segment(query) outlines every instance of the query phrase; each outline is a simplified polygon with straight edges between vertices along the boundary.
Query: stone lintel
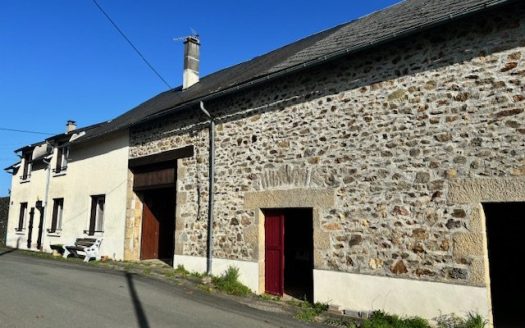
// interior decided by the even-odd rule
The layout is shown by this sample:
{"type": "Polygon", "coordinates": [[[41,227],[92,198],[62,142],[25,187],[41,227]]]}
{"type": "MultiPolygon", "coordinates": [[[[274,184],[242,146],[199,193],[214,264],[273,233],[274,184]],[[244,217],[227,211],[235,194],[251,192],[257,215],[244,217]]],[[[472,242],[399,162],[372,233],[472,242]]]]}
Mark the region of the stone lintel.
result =
{"type": "Polygon", "coordinates": [[[270,208],[329,208],[335,206],[335,194],[334,190],[328,189],[312,189],[300,188],[302,189],[273,190],[253,192],[249,192],[245,194],[245,209],[270,208]]]}
{"type": "Polygon", "coordinates": [[[525,178],[521,177],[507,177],[503,178],[466,178],[450,182],[448,194],[448,201],[451,203],[469,203],[492,202],[502,202],[525,201],[525,178]]]}

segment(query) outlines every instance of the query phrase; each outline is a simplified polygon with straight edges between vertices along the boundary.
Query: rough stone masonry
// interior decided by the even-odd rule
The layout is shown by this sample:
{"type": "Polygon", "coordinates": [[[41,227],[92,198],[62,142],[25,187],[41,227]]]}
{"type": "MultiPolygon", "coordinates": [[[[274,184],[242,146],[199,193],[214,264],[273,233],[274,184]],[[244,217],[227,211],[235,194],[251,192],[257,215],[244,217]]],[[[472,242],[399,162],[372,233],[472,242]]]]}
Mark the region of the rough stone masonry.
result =
{"type": "MultiPolygon", "coordinates": [[[[217,137],[215,227],[215,256],[220,258],[256,261],[258,252],[256,212],[244,207],[246,192],[293,189],[330,190],[335,194],[335,206],[320,211],[315,230],[327,236],[327,242],[316,248],[315,268],[319,269],[484,286],[485,280],[482,216],[480,207],[467,202],[456,201],[449,195],[451,186],[472,179],[498,178],[514,180],[525,177],[525,98],[524,87],[525,65],[525,16],[519,3],[514,10],[479,16],[401,40],[293,75],[264,86],[206,103],[206,107],[218,118],[217,137]]],[[[130,157],[135,158],[190,145],[195,145],[195,156],[178,161],[176,254],[205,256],[208,185],[208,135],[204,118],[196,109],[137,127],[131,131],[130,157]]]]}

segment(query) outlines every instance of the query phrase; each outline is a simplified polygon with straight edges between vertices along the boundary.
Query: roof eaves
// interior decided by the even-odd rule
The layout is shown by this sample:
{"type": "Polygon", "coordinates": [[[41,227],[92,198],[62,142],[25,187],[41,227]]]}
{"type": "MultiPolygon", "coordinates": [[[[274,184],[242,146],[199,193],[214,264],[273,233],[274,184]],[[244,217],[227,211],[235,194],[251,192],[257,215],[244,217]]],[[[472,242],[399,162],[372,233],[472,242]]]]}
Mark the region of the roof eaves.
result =
{"type": "Polygon", "coordinates": [[[16,153],[27,150],[34,148],[43,144],[47,142],[45,141],[41,141],[36,143],[27,145],[13,151],[16,153]]]}
{"type": "Polygon", "coordinates": [[[79,128],[67,133],[63,133],[52,136],[46,139],[45,141],[52,141],[68,137],[74,134],[84,132],[82,131],[87,131],[100,126],[109,122],[110,121],[106,121],[94,124],[84,127],[79,128]]]}
{"type": "Polygon", "coordinates": [[[20,167],[21,163],[21,161],[19,161],[13,164],[8,167],[4,168],[4,172],[5,171],[16,169],[20,167]]]}

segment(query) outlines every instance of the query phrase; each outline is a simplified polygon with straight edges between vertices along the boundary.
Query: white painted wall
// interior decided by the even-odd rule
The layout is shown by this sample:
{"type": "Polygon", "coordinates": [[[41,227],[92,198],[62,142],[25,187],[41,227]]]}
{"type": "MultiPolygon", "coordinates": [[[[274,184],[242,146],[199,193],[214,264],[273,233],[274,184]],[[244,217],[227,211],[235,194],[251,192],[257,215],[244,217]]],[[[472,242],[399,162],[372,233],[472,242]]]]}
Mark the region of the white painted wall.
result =
{"type": "MultiPolygon", "coordinates": [[[[103,238],[101,246],[101,254],[116,259],[123,259],[127,188],[128,154],[129,139],[127,131],[111,135],[103,139],[99,139],[85,144],[73,145],[70,152],[67,170],[64,174],[55,175],[51,173],[48,201],[43,238],[44,251],[50,251],[49,244],[69,244],[74,242],[76,238],[88,237],[83,231],[88,229],[91,205],[91,196],[102,194],[106,195],[103,233],[97,233],[97,237],[103,238]],[[54,198],[64,198],[62,231],[54,234],[47,233],[47,229],[51,227],[51,222],[54,198]]],[[[27,228],[20,233],[15,232],[18,222],[21,202],[28,202],[30,207],[35,205],[36,200],[44,200],[47,169],[32,171],[30,183],[20,183],[19,176],[23,173],[21,168],[17,175],[13,177],[12,186],[11,203],[9,215],[7,241],[7,246],[16,247],[26,248],[27,234],[27,228]]],[[[35,216],[35,225],[33,229],[33,244],[36,244],[39,217],[35,216]]],[[[56,156],[52,157],[51,168],[55,167],[56,156]]]]}
{"type": "MultiPolygon", "coordinates": [[[[46,174],[46,170],[34,167],[30,174],[30,179],[23,181],[20,179],[23,174],[24,160],[23,160],[17,174],[13,176],[11,186],[10,205],[7,228],[6,245],[12,247],[16,247],[26,249],[27,245],[29,214],[31,207],[34,207],[37,201],[43,201],[45,192],[46,174]],[[23,201],[28,203],[27,212],[24,223],[24,229],[18,232],[14,229],[18,227],[21,204],[23,201]]],[[[32,238],[33,244],[36,245],[39,217],[39,213],[35,208],[35,214],[32,238]]]]}
{"type": "MultiPolygon", "coordinates": [[[[382,310],[388,313],[404,316],[420,316],[431,320],[442,314],[456,314],[464,317],[469,313],[477,313],[489,319],[489,296],[486,288],[386,277],[321,270],[314,270],[314,301],[336,305],[340,306],[341,310],[347,309],[352,311],[369,312],[377,310],[382,310]]],[[[240,275],[239,280],[257,294],[259,287],[259,268],[257,262],[242,261],[214,258],[211,272],[215,275],[220,275],[230,266],[239,268],[240,275]]],[[[203,273],[206,271],[206,257],[175,255],[174,260],[174,266],[183,265],[187,271],[203,273]]]]}
{"type": "MultiPolygon", "coordinates": [[[[230,266],[235,267],[239,269],[239,281],[252,290],[252,292],[257,293],[259,280],[259,271],[258,262],[254,262],[233,260],[226,259],[214,258],[212,261],[212,274],[218,276],[225,272],[230,266]]],[[[206,272],[207,266],[207,259],[204,257],[176,255],[174,257],[174,266],[183,265],[187,271],[202,273],[206,272]]]]}
{"type": "Polygon", "coordinates": [[[470,312],[480,314],[486,318],[490,318],[488,292],[486,288],[404,279],[329,271],[321,270],[314,270],[314,301],[337,305],[344,309],[368,312],[376,310],[382,310],[388,313],[397,314],[404,316],[420,316],[428,319],[432,319],[442,314],[449,314],[454,313],[461,316],[465,316],[470,312]]]}

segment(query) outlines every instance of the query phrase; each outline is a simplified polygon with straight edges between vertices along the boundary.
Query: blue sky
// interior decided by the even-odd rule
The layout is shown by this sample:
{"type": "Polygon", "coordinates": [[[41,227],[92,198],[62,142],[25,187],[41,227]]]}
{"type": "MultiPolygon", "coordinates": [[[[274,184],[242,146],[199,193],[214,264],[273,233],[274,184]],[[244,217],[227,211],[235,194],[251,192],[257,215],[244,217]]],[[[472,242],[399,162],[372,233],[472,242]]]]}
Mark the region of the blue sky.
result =
{"type": "MultiPolygon", "coordinates": [[[[44,139],[45,135],[19,133],[1,130],[3,128],[37,131],[55,134],[63,132],[68,119],[76,120],[81,127],[113,118],[166,89],[165,85],[155,76],[98,10],[91,0],[1,0],[0,4],[0,162],[2,169],[17,161],[13,149],[44,139]]],[[[354,19],[393,4],[398,0],[278,1],[195,1],[98,0],[98,2],[168,82],[173,87],[180,85],[182,80],[182,43],[172,39],[190,34],[193,27],[201,36],[201,76],[252,58],[317,32],[354,19]]],[[[7,195],[12,177],[2,171],[0,175],[0,196],[7,195]]]]}

